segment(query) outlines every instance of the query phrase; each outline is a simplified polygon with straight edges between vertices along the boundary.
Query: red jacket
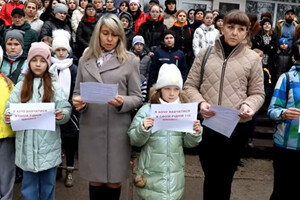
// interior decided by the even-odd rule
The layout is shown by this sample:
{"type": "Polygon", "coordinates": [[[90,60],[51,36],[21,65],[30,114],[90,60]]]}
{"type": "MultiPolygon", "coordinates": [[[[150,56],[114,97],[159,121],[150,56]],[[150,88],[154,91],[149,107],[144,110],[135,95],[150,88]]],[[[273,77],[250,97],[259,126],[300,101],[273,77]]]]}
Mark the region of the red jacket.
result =
{"type": "Polygon", "coordinates": [[[134,26],[135,30],[134,28],[136,34],[138,34],[139,28],[141,25],[142,24],[145,22],[146,22],[146,16],[144,12],[145,11],[141,11],[140,15],[139,16],[135,22],[135,28],[134,26]]]}
{"type": "Polygon", "coordinates": [[[18,2],[19,3],[15,3],[12,2],[8,3],[7,3],[3,5],[1,10],[0,17],[5,23],[6,28],[7,27],[12,25],[12,20],[11,13],[14,8],[17,8],[24,9],[24,5],[18,2]]]}

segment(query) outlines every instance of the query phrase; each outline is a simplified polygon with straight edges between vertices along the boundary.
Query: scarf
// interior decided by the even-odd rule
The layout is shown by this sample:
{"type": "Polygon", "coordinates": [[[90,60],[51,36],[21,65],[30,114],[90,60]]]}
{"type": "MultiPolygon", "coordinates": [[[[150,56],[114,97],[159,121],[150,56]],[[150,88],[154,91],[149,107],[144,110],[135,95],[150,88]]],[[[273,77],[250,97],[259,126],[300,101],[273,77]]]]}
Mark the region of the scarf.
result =
{"type": "Polygon", "coordinates": [[[114,49],[110,51],[107,51],[101,50],[101,53],[98,59],[97,60],[97,65],[99,68],[112,57],[115,53],[115,49],[114,49]]]}
{"type": "Polygon", "coordinates": [[[92,17],[87,17],[87,22],[94,22],[96,20],[96,16],[92,17]]]}
{"type": "Polygon", "coordinates": [[[54,57],[51,57],[51,62],[53,63],[48,71],[52,73],[63,90],[66,95],[67,98],[69,98],[71,85],[71,73],[69,68],[73,63],[73,59],[71,58],[67,58],[63,60],[60,60],[54,57]]]}
{"type": "Polygon", "coordinates": [[[167,102],[162,99],[163,98],[159,98],[160,103],[163,104],[174,104],[181,103],[180,100],[179,96],[174,102],[167,102]]]}
{"type": "Polygon", "coordinates": [[[18,54],[16,55],[8,54],[6,51],[7,58],[12,61],[14,61],[18,58],[23,54],[23,50],[20,50],[22,51],[18,54]]]}

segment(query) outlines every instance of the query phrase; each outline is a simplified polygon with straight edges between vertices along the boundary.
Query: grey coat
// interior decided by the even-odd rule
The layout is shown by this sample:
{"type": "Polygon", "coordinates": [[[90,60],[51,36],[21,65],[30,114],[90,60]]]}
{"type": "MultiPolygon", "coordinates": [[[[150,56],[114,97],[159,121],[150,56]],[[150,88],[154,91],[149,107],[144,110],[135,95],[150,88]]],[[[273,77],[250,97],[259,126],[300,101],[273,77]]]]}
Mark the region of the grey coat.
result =
{"type": "Polygon", "coordinates": [[[81,111],[79,141],[79,169],[81,177],[89,181],[108,183],[116,183],[121,182],[127,179],[129,175],[129,167],[131,148],[127,132],[131,122],[131,118],[130,114],[132,110],[140,106],[142,101],[140,86],[139,61],[133,54],[129,53],[128,61],[124,64],[120,64],[115,55],[100,68],[100,74],[96,63],[96,59],[91,58],[86,60],[82,57],[79,62],[77,77],[74,92],[74,96],[80,95],[80,82],[95,82],[111,84],[118,84],[118,94],[124,97],[124,104],[119,108],[106,104],[89,104],[81,111]]]}

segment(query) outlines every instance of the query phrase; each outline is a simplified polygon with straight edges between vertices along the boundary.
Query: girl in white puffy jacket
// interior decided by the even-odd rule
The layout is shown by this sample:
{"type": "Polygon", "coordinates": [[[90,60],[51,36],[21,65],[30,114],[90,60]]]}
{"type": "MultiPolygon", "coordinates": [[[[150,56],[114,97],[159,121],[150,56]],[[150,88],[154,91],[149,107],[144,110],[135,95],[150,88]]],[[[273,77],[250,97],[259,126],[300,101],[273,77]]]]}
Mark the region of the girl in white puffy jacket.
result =
{"type": "Polygon", "coordinates": [[[220,37],[219,36],[219,31],[214,27],[213,20],[213,15],[211,11],[207,11],[204,15],[203,24],[195,30],[193,41],[193,47],[194,55],[197,56],[197,55],[201,49],[209,45],[212,45],[212,47],[215,43],[216,38],[220,37]]]}

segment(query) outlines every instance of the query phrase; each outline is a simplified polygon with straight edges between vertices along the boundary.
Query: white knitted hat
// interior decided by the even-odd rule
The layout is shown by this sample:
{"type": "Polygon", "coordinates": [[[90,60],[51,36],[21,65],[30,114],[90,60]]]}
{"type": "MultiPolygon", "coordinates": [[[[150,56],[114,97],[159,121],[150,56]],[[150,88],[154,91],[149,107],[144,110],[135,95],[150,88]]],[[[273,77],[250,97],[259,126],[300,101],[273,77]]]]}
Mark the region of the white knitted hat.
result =
{"type": "Polygon", "coordinates": [[[156,84],[156,89],[160,89],[166,86],[177,86],[182,90],[183,85],[183,81],[181,73],[177,66],[174,64],[163,64],[160,69],[159,71],[158,78],[156,84]]]}
{"type": "Polygon", "coordinates": [[[135,3],[139,5],[140,5],[139,2],[139,0],[131,0],[128,2],[130,3],[128,4],[135,3]]]}
{"type": "Polygon", "coordinates": [[[143,36],[137,35],[133,38],[132,44],[133,48],[135,44],[138,43],[142,43],[144,46],[145,42],[143,36]]]}
{"type": "Polygon", "coordinates": [[[54,30],[52,34],[53,38],[52,47],[52,51],[54,52],[59,48],[66,48],[69,53],[71,52],[71,48],[69,43],[70,41],[70,37],[71,37],[69,32],[61,29],[56,29],[58,30],[54,30]]]}

